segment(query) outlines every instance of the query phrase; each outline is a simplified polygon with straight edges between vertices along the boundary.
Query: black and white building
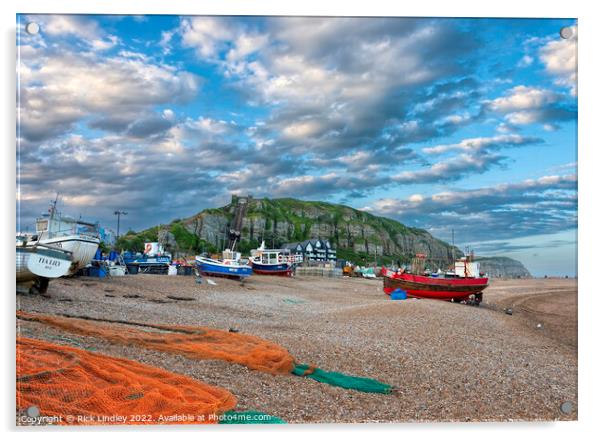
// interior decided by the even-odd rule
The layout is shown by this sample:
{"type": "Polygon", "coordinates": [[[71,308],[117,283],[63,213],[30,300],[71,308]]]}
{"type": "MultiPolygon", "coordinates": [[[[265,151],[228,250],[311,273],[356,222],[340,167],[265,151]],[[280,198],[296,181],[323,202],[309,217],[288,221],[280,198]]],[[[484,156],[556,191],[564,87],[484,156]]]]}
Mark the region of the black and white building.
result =
{"type": "Polygon", "coordinates": [[[336,249],[332,247],[329,240],[315,239],[312,239],[301,242],[284,244],[284,249],[289,249],[292,255],[295,255],[298,260],[306,261],[329,262],[336,262],[336,249]]]}

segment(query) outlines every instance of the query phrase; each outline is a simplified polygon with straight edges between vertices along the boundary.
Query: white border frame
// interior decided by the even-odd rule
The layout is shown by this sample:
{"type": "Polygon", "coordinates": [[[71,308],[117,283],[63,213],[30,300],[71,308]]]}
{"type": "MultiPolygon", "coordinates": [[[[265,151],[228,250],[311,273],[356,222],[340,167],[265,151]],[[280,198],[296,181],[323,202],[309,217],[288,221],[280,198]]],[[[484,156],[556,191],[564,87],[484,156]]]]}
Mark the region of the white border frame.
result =
{"type": "MultiPolygon", "coordinates": [[[[502,0],[497,2],[462,0],[447,1],[421,0],[417,2],[318,0],[306,0],[296,3],[265,0],[206,0],[199,2],[188,0],[103,0],[96,3],[64,0],[47,1],[29,0],[25,3],[9,0],[2,3],[2,12],[4,59],[2,74],[3,102],[1,120],[4,137],[4,182],[2,194],[6,206],[12,207],[10,215],[2,217],[3,227],[1,249],[9,249],[15,226],[15,204],[13,196],[15,187],[15,81],[15,13],[76,13],[214,15],[306,15],[385,16],[490,17],[550,17],[579,18],[579,28],[579,183],[579,421],[550,423],[374,425],[300,425],[285,427],[233,427],[229,429],[200,428],[183,430],[175,427],[145,429],[147,435],[164,437],[166,432],[177,434],[233,436],[284,436],[304,437],[323,431],[363,436],[376,428],[378,435],[405,435],[439,439],[442,435],[466,438],[502,438],[519,435],[545,435],[552,438],[565,438],[569,435],[590,433],[600,424],[597,412],[600,397],[598,338],[601,320],[594,316],[602,310],[596,278],[599,262],[596,256],[600,249],[600,187],[601,146],[598,131],[602,115],[599,110],[601,99],[599,83],[602,78],[600,67],[601,16],[595,8],[595,2],[502,0]]],[[[7,338],[3,338],[2,365],[10,365],[5,378],[7,386],[2,401],[1,415],[6,416],[4,428],[15,433],[13,413],[14,407],[14,312],[15,301],[12,291],[14,273],[8,258],[0,265],[5,288],[3,294],[7,338]]],[[[20,435],[75,435],[82,436],[82,431],[46,429],[42,431],[18,429],[20,435]]],[[[140,427],[110,429],[113,435],[126,436],[140,427]]],[[[101,436],[106,429],[86,429],[85,435],[101,436]]]]}

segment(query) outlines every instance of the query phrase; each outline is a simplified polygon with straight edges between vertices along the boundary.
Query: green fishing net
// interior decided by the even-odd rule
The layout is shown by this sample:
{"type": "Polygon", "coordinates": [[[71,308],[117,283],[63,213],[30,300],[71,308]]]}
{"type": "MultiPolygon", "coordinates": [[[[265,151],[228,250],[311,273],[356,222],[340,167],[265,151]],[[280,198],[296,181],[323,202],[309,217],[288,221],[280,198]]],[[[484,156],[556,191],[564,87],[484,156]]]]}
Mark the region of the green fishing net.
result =
{"type": "Polygon", "coordinates": [[[317,368],[313,368],[304,364],[296,364],[292,373],[298,376],[305,376],[322,383],[326,383],[331,385],[348,389],[352,389],[369,393],[375,393],[388,394],[392,392],[392,386],[382,382],[369,378],[346,375],[338,372],[330,372],[317,368]]]}

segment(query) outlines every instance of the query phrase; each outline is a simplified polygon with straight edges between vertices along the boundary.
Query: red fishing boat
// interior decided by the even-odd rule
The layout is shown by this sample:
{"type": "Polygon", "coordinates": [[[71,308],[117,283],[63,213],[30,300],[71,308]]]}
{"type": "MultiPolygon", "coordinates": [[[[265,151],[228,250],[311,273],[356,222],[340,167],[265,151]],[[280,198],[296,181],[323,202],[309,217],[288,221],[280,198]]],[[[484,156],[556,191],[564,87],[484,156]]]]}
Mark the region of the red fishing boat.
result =
{"type": "MultiPolygon", "coordinates": [[[[429,275],[420,275],[406,272],[401,270],[396,272],[383,268],[384,284],[384,292],[389,295],[398,288],[405,291],[409,297],[436,299],[455,302],[472,300],[477,304],[481,303],[483,290],[488,286],[489,280],[479,272],[479,263],[474,261],[468,256],[456,261],[454,265],[454,271],[429,275]]],[[[424,256],[419,254],[415,260],[420,267],[420,260],[424,261],[424,256]]]]}

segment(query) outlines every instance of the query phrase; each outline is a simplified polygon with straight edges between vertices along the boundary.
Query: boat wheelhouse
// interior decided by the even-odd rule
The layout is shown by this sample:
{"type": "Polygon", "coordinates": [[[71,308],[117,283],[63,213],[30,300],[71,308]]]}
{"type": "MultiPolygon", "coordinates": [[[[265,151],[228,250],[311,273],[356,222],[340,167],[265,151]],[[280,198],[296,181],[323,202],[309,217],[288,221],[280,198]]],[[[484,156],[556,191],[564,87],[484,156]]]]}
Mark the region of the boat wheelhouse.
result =
{"type": "Polygon", "coordinates": [[[98,224],[87,222],[64,215],[57,211],[56,206],[57,200],[52,202],[49,212],[36,219],[36,235],[30,238],[30,244],[37,243],[63,249],[71,253],[72,257],[72,262],[69,274],[73,274],[90,263],[94,256],[98,248],[100,241],[98,224]]]}

